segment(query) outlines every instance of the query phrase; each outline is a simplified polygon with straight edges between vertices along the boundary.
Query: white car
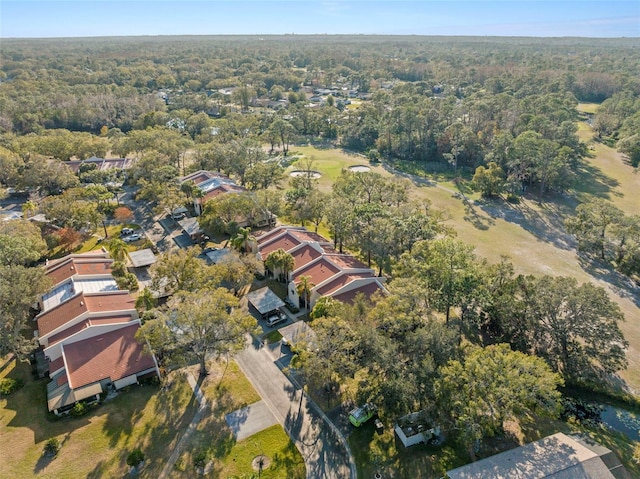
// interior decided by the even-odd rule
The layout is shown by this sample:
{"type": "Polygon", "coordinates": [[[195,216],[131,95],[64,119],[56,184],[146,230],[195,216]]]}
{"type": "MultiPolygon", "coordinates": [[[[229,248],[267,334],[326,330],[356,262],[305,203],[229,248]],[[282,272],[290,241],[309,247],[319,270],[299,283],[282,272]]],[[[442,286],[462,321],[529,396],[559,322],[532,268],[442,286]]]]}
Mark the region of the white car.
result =
{"type": "Polygon", "coordinates": [[[279,323],[287,321],[287,316],[282,312],[280,311],[276,313],[269,316],[266,321],[267,325],[267,326],[272,327],[279,323]]]}
{"type": "Polygon", "coordinates": [[[123,241],[130,243],[133,242],[137,241],[143,238],[141,233],[134,233],[127,236],[123,237],[123,241]]]}

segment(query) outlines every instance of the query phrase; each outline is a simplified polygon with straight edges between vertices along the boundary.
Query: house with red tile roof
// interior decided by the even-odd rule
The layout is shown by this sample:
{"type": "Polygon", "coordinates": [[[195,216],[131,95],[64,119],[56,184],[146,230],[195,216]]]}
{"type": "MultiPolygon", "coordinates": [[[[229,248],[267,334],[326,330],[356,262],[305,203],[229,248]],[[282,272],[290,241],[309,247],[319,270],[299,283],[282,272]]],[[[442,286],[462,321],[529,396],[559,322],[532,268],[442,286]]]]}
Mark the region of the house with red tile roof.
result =
{"type": "MultiPolygon", "coordinates": [[[[361,293],[368,297],[379,291],[385,293],[385,278],[376,276],[374,271],[352,255],[339,253],[333,247],[333,243],[316,233],[311,232],[302,227],[280,226],[256,238],[259,257],[264,261],[271,252],[281,249],[292,255],[294,259],[294,270],[289,274],[287,292],[289,300],[297,307],[304,307],[305,298],[300,298],[297,292],[297,288],[303,276],[308,277],[312,287],[308,305],[311,309],[320,297],[329,296],[346,303],[352,303],[357,295],[361,293]]],[[[281,271],[271,271],[270,274],[276,277],[281,275],[281,271]]]]}
{"type": "Polygon", "coordinates": [[[160,375],[154,356],[146,353],[134,336],[140,325],[134,298],[126,291],[118,290],[111,273],[112,261],[105,250],[79,255],[71,255],[45,265],[45,274],[52,279],[54,286],[42,296],[40,313],[36,316],[37,326],[37,337],[47,361],[51,382],[47,385],[48,406],[50,411],[59,414],[70,409],[77,401],[97,399],[101,393],[136,383],[143,377],[160,375]]]}

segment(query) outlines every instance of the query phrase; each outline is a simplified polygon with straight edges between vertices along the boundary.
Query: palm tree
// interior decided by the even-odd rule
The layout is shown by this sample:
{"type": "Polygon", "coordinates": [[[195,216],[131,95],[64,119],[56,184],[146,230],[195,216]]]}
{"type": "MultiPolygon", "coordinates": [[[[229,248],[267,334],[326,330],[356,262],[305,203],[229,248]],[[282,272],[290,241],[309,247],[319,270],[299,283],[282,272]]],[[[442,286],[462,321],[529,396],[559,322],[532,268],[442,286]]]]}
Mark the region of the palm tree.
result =
{"type": "Polygon", "coordinates": [[[202,213],[202,208],[203,206],[201,201],[200,201],[205,195],[205,193],[198,186],[194,186],[194,187],[191,194],[194,200],[194,202],[197,201],[198,205],[196,209],[197,213],[200,214],[202,213]]]}
{"type": "Polygon", "coordinates": [[[251,228],[247,227],[243,228],[239,228],[239,229],[236,235],[231,241],[231,246],[238,251],[242,253],[246,253],[250,252],[252,248],[252,244],[256,241],[255,237],[251,235],[251,228]]]}
{"type": "Polygon", "coordinates": [[[109,252],[114,260],[120,262],[124,262],[126,257],[127,249],[127,244],[122,240],[118,238],[115,238],[110,240],[107,244],[107,248],[109,252]]]}
{"type": "Polygon", "coordinates": [[[37,204],[30,200],[29,200],[22,205],[22,211],[26,219],[32,216],[37,210],[37,204]]]}
{"type": "Polygon", "coordinates": [[[310,309],[310,298],[311,292],[315,285],[311,281],[311,277],[307,275],[300,276],[300,280],[296,288],[297,292],[300,298],[304,298],[305,308],[308,312],[310,309]]]}
{"type": "Polygon", "coordinates": [[[272,273],[279,272],[278,281],[284,282],[286,283],[289,277],[289,273],[293,271],[295,267],[295,261],[292,255],[281,248],[270,253],[265,260],[265,265],[272,273]]]}
{"type": "Polygon", "coordinates": [[[157,299],[153,295],[153,294],[149,288],[145,287],[139,294],[135,301],[135,305],[136,309],[146,311],[153,309],[157,303],[157,299]]]}

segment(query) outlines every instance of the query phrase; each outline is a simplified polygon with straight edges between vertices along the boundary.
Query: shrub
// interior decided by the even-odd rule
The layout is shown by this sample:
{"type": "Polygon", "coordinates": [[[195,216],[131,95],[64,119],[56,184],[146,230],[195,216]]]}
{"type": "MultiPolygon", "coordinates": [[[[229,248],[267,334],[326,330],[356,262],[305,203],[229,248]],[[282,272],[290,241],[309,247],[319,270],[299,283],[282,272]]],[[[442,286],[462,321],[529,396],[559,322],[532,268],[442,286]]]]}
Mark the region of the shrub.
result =
{"type": "Polygon", "coordinates": [[[48,456],[55,456],[58,452],[60,448],[60,444],[57,438],[50,438],[45,444],[44,450],[44,454],[48,456]]]}
{"type": "Polygon", "coordinates": [[[71,410],[70,414],[75,417],[79,417],[85,415],[88,411],[88,409],[85,404],[81,402],[77,402],[71,410]]]}
{"type": "Polygon", "coordinates": [[[120,289],[126,289],[130,291],[136,291],[139,287],[138,282],[136,276],[132,273],[127,272],[122,276],[115,278],[117,284],[120,289]]]}
{"type": "Polygon", "coordinates": [[[10,378],[2,378],[0,381],[0,396],[6,396],[19,389],[25,385],[23,381],[18,379],[18,380],[10,378]]]}
{"type": "Polygon", "coordinates": [[[199,451],[194,457],[194,466],[197,468],[204,468],[207,462],[207,453],[204,451],[199,451]]]}
{"type": "Polygon", "coordinates": [[[115,261],[112,265],[112,273],[114,277],[123,277],[128,272],[125,263],[120,261],[115,261]]]}
{"type": "Polygon", "coordinates": [[[518,195],[511,193],[510,192],[507,196],[507,201],[510,203],[514,204],[518,204],[520,203],[520,199],[518,195]]]}
{"type": "Polygon", "coordinates": [[[136,467],[141,463],[144,461],[145,457],[143,452],[139,449],[135,449],[128,454],[126,461],[127,465],[131,467],[136,467]]]}

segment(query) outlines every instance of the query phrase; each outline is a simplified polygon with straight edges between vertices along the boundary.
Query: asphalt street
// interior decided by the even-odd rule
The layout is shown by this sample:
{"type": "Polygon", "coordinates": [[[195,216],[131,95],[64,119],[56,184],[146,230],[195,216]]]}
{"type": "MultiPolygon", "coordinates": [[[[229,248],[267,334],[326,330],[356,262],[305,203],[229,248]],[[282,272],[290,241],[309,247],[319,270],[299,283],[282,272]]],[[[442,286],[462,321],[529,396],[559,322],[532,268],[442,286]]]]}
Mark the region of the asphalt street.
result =
{"type": "Polygon", "coordinates": [[[237,363],[256,389],[275,418],[285,429],[300,451],[305,461],[308,479],[317,479],[321,478],[336,479],[356,478],[355,466],[346,442],[326,417],[316,407],[298,387],[293,384],[277,367],[267,349],[255,341],[235,358],[237,363]]]}

